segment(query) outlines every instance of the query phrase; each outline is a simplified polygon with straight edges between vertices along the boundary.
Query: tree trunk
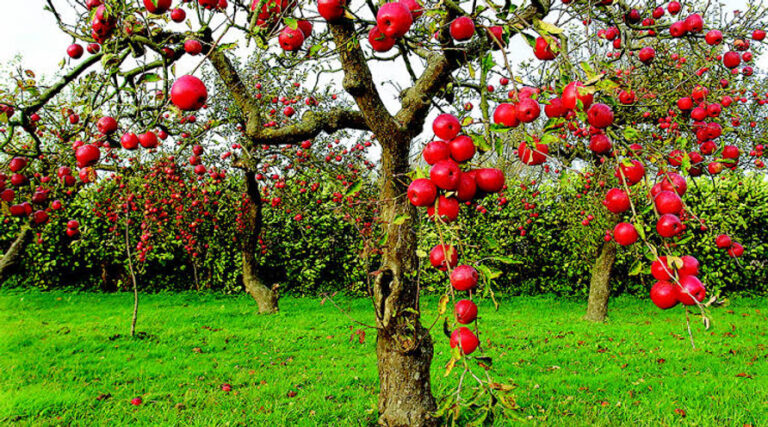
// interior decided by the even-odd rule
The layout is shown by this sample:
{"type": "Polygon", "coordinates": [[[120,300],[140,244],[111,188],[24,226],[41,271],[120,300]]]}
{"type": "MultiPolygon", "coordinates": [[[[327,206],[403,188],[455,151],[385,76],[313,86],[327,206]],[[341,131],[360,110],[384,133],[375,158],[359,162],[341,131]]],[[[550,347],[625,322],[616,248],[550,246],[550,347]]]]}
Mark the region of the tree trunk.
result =
{"type": "Polygon", "coordinates": [[[374,282],[374,298],[377,314],[377,350],[380,390],[378,407],[380,415],[379,424],[390,426],[429,426],[438,424],[438,420],[431,417],[437,406],[431,390],[430,369],[433,352],[433,346],[430,334],[421,324],[418,303],[419,295],[414,276],[417,271],[416,236],[413,227],[417,213],[406,197],[408,177],[404,175],[409,171],[407,151],[410,145],[401,142],[383,147],[380,202],[382,206],[382,218],[388,238],[383,251],[382,262],[374,282]],[[400,226],[393,223],[398,216],[407,218],[400,226]]]}
{"type": "Polygon", "coordinates": [[[0,260],[0,287],[18,268],[21,258],[32,235],[32,229],[28,227],[21,228],[19,235],[0,260]]]}
{"type": "Polygon", "coordinates": [[[256,259],[256,253],[258,245],[258,238],[261,231],[262,221],[262,204],[258,184],[255,179],[255,172],[247,171],[245,175],[246,185],[246,191],[249,198],[249,203],[243,219],[244,225],[244,231],[241,237],[241,246],[243,269],[242,273],[245,290],[257,301],[260,313],[265,314],[278,312],[278,296],[276,290],[268,288],[259,277],[256,259]]]}
{"type": "Polygon", "coordinates": [[[594,322],[601,322],[605,321],[610,293],[610,285],[611,271],[616,258],[616,245],[612,240],[603,244],[599,255],[593,266],[588,303],[587,312],[583,319],[594,322]]]}

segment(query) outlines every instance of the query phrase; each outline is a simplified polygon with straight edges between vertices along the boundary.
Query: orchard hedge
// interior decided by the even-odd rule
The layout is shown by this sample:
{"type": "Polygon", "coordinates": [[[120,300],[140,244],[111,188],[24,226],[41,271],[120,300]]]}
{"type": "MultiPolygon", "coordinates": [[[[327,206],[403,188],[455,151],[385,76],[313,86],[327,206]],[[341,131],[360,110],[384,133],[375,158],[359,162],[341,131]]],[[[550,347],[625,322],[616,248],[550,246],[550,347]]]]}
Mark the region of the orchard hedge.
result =
{"type": "MultiPolygon", "coordinates": [[[[537,183],[538,198],[528,186],[530,179],[516,178],[502,195],[489,196],[475,209],[467,209],[460,219],[464,231],[473,235],[464,238],[481,246],[459,248],[465,259],[478,259],[483,252],[481,272],[493,277],[493,292],[516,295],[550,293],[583,297],[588,291],[591,266],[603,242],[604,230],[612,227],[596,218],[587,227],[580,223],[589,213],[603,208],[593,199],[578,197],[583,181],[574,177],[569,183],[537,183]],[[526,203],[535,203],[535,209],[524,209],[526,203]]],[[[376,264],[376,252],[369,250],[371,240],[380,239],[370,227],[371,219],[352,216],[341,207],[313,206],[313,195],[303,195],[292,198],[290,205],[276,208],[265,205],[260,263],[263,277],[270,284],[278,283],[281,294],[308,295],[339,291],[351,295],[367,295],[369,272],[376,264]]],[[[743,176],[734,174],[723,177],[698,179],[690,188],[685,200],[706,224],[717,224],[718,230],[697,231],[687,247],[701,262],[701,276],[711,292],[738,293],[742,295],[768,295],[768,182],[763,175],[743,176]],[[730,259],[725,251],[715,248],[713,235],[727,233],[747,248],[741,260],[730,259]]],[[[46,224],[26,251],[21,270],[2,286],[17,287],[114,291],[128,286],[124,246],[104,243],[109,224],[91,214],[101,194],[84,192],[68,208],[73,217],[83,218],[80,239],[72,240],[65,236],[65,217],[46,224]]],[[[194,284],[192,260],[179,241],[171,237],[157,242],[140,269],[139,287],[148,292],[197,288],[232,293],[241,291],[240,256],[234,221],[241,198],[242,178],[232,175],[224,183],[216,216],[220,229],[207,238],[208,250],[195,262],[200,284],[194,284]]],[[[648,274],[650,262],[639,245],[619,249],[612,280],[614,293],[646,294],[654,279],[648,274]]],[[[424,257],[419,279],[427,292],[439,292],[448,282],[430,267],[424,257]]],[[[425,217],[416,231],[423,236],[419,253],[423,258],[440,239],[425,217]]],[[[3,229],[1,247],[8,248],[20,224],[9,221],[3,229]]]]}

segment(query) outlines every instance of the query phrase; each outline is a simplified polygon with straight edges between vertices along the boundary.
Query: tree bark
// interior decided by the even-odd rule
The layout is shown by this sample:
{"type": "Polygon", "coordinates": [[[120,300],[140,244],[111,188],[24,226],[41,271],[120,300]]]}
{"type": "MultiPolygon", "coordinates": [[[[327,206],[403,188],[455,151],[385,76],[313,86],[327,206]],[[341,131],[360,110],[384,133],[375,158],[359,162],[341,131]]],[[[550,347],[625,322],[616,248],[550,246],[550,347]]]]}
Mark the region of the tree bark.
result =
{"type": "Polygon", "coordinates": [[[606,317],[610,292],[610,283],[611,273],[616,257],[616,245],[612,240],[602,245],[600,253],[593,266],[590,287],[587,312],[583,319],[594,322],[604,322],[606,317]]]}
{"type": "Polygon", "coordinates": [[[32,229],[28,227],[21,228],[21,230],[15,241],[14,241],[0,260],[0,286],[18,269],[21,258],[32,235],[32,229]]]}
{"type": "Polygon", "coordinates": [[[258,184],[255,179],[255,174],[252,170],[245,173],[246,187],[246,192],[250,200],[243,219],[244,225],[244,231],[241,237],[242,269],[243,283],[246,290],[257,302],[260,313],[265,314],[276,313],[279,309],[277,292],[273,289],[268,288],[261,279],[258,272],[258,265],[256,261],[256,253],[258,245],[258,237],[261,231],[262,221],[262,204],[258,184]]]}
{"type": "Polygon", "coordinates": [[[408,143],[383,144],[381,191],[382,218],[387,236],[381,264],[374,282],[374,299],[377,312],[377,350],[380,390],[378,406],[380,415],[378,424],[390,426],[426,426],[437,425],[439,420],[432,417],[437,405],[431,391],[430,370],[433,353],[433,346],[430,334],[421,324],[418,302],[419,296],[418,289],[413,279],[418,267],[416,253],[416,235],[413,228],[417,213],[406,197],[408,178],[404,175],[409,169],[407,151],[408,143]],[[393,224],[396,217],[407,218],[401,225],[393,224]]]}

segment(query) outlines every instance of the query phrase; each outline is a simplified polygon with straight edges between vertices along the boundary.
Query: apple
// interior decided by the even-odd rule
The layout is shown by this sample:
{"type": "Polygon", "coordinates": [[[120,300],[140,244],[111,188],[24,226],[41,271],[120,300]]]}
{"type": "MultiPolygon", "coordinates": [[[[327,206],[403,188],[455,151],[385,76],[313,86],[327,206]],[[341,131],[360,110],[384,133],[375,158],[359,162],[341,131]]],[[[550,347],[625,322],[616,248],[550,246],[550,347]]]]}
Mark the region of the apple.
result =
{"type": "Polygon", "coordinates": [[[469,137],[465,135],[460,135],[450,141],[449,144],[451,156],[455,161],[461,163],[470,160],[474,157],[476,150],[473,140],[469,137]]]}
{"type": "MultiPolygon", "coordinates": [[[[141,397],[134,397],[130,402],[132,405],[137,406],[141,405],[143,402],[141,397]]],[[[150,2],[153,0],[144,0],[145,4],[148,2],[150,2]]]]}
{"type": "Polygon", "coordinates": [[[453,197],[446,197],[441,195],[437,200],[437,208],[435,209],[435,206],[429,206],[427,210],[428,216],[432,219],[435,215],[435,211],[436,209],[437,215],[442,221],[448,223],[452,222],[457,219],[459,211],[459,203],[457,199],[453,197]]]}
{"type": "Polygon", "coordinates": [[[659,214],[678,214],[682,211],[683,207],[681,198],[675,192],[669,191],[661,191],[654,198],[654,203],[659,214]]]}
{"type": "Polygon", "coordinates": [[[429,256],[430,262],[432,266],[442,271],[446,271],[448,267],[452,268],[456,266],[458,262],[458,254],[455,248],[451,245],[444,245],[438,244],[431,249],[429,256]],[[447,265],[446,262],[446,254],[448,254],[447,261],[447,265]]]}
{"type": "Polygon", "coordinates": [[[461,324],[468,324],[474,322],[477,317],[478,309],[476,305],[473,301],[467,299],[463,299],[458,301],[455,305],[455,311],[457,322],[461,324]]]}
{"type": "Polygon", "coordinates": [[[593,95],[587,92],[583,84],[577,80],[568,84],[564,89],[561,98],[563,106],[567,109],[573,110],[577,107],[578,103],[577,101],[581,101],[583,109],[586,110],[590,107],[593,101],[593,95]]]}
{"type": "Polygon", "coordinates": [[[703,29],[704,22],[702,17],[698,14],[693,14],[689,16],[683,21],[687,31],[691,33],[700,33],[703,29]]]}
{"type": "Polygon", "coordinates": [[[669,29],[670,35],[675,38],[684,37],[687,33],[687,27],[685,21],[679,21],[672,24],[669,29]]]}
{"type": "Polygon", "coordinates": [[[532,122],[538,118],[540,114],[540,108],[538,104],[535,100],[529,98],[525,98],[520,100],[516,107],[516,116],[519,121],[524,123],[528,123],[532,122]]]}
{"type": "Polygon", "coordinates": [[[75,153],[75,156],[77,161],[78,167],[83,168],[93,165],[97,163],[101,156],[100,150],[96,145],[92,144],[89,144],[78,147],[75,153]]]}
{"type": "Polygon", "coordinates": [[[651,288],[650,295],[652,302],[661,309],[668,309],[676,306],[679,302],[680,291],[678,286],[667,281],[660,280],[651,288]]]}
{"type": "MultiPolygon", "coordinates": [[[[318,0],[318,6],[317,6],[319,14],[328,22],[334,22],[340,19],[344,16],[345,12],[346,4],[346,0],[318,0]]],[[[254,3],[258,3],[259,0],[254,0],[254,3]]]]}
{"type": "Polygon", "coordinates": [[[638,53],[638,58],[643,64],[647,65],[653,62],[656,54],[655,50],[651,47],[648,46],[641,49],[638,53]]]}
{"type": "Polygon", "coordinates": [[[186,13],[183,9],[179,8],[174,8],[171,12],[170,16],[173,21],[177,23],[181,23],[182,22],[186,19],[186,13]]]}
{"type": "Polygon", "coordinates": [[[717,45],[719,45],[723,40],[723,36],[721,31],[712,29],[714,30],[712,30],[708,31],[705,36],[705,40],[707,44],[712,46],[717,45]]]}
{"type": "Polygon", "coordinates": [[[699,272],[699,261],[694,257],[689,255],[685,255],[681,257],[683,264],[683,266],[678,269],[678,275],[682,277],[683,276],[698,276],[699,272]]]}
{"type": "Polygon", "coordinates": [[[642,180],[645,175],[645,169],[642,163],[634,159],[630,161],[631,165],[626,165],[623,161],[616,170],[615,176],[618,177],[620,182],[626,181],[627,184],[631,186],[636,184],[642,180]]]}
{"type": "Polygon", "coordinates": [[[11,172],[15,173],[20,171],[26,167],[28,163],[27,159],[23,157],[13,157],[9,164],[9,168],[11,172]]]}
{"type": "Polygon", "coordinates": [[[685,276],[678,279],[681,287],[678,297],[681,303],[687,306],[692,306],[697,303],[694,301],[702,302],[706,295],[705,288],[699,279],[694,276],[685,276]]]}
{"type": "Polygon", "coordinates": [[[612,110],[607,104],[597,103],[592,105],[587,112],[587,116],[589,124],[596,128],[602,129],[606,128],[612,124],[614,120],[614,114],[612,110]]]}
{"type": "Polygon", "coordinates": [[[752,39],[756,41],[761,41],[765,39],[766,37],[766,31],[759,29],[753,31],[752,35],[752,39]]]}
{"type": "Polygon", "coordinates": [[[741,64],[741,57],[739,53],[734,51],[727,51],[723,56],[723,65],[729,69],[733,69],[737,67],[741,64]]]}
{"type": "Polygon", "coordinates": [[[408,31],[413,23],[413,18],[409,8],[405,4],[397,2],[392,2],[383,4],[379,9],[376,18],[377,25],[382,33],[391,38],[398,39],[404,36],[408,31]]]}
{"type": "MultiPolygon", "coordinates": [[[[684,177],[674,172],[668,172],[661,182],[661,189],[665,191],[671,191],[676,192],[679,196],[683,196],[687,191],[687,183],[684,177]]],[[[690,160],[694,163],[699,163],[694,161],[695,156],[689,156],[690,160]]],[[[694,153],[697,155],[699,153],[694,153]]]]}
{"type": "Polygon", "coordinates": [[[133,150],[137,148],[139,144],[139,139],[136,134],[132,133],[125,133],[121,139],[121,143],[122,147],[128,150],[133,150]]]}
{"type": "Polygon", "coordinates": [[[475,26],[473,21],[470,17],[462,16],[457,18],[450,24],[449,31],[451,37],[458,41],[463,41],[468,40],[474,35],[475,31],[475,26]]]}
{"type": "Polygon", "coordinates": [[[185,52],[193,56],[195,56],[201,53],[203,49],[203,47],[200,41],[193,39],[189,39],[191,40],[186,40],[184,44],[184,48],[185,52]]]}
{"type": "Polygon", "coordinates": [[[636,95],[634,91],[630,90],[631,91],[622,90],[619,94],[619,101],[623,104],[628,105],[633,104],[636,100],[636,95]]]}
{"type": "Polygon", "coordinates": [[[78,59],[82,57],[84,51],[83,47],[79,44],[74,44],[70,45],[67,49],[67,54],[70,58],[74,59],[78,59]]]}
{"type": "Polygon", "coordinates": [[[550,100],[548,104],[544,106],[545,115],[550,118],[555,118],[564,117],[568,111],[563,105],[561,98],[557,97],[550,100]]]}
{"type": "Polygon", "coordinates": [[[424,11],[423,6],[416,0],[400,0],[400,3],[406,5],[411,13],[414,20],[418,19],[422,15],[424,11]]]}
{"type": "Polygon", "coordinates": [[[681,4],[677,1],[672,0],[668,5],[667,8],[668,12],[672,15],[675,15],[679,13],[681,9],[681,4]]]}
{"type": "Polygon", "coordinates": [[[396,40],[385,35],[379,30],[378,26],[374,26],[369,32],[368,36],[368,40],[373,50],[377,52],[386,52],[390,50],[395,44],[396,40]]]}
{"type": "Polygon", "coordinates": [[[493,117],[494,123],[507,127],[516,127],[519,125],[519,121],[517,117],[516,109],[515,105],[507,103],[503,103],[498,105],[494,111],[493,117]]]}
{"type": "Polygon", "coordinates": [[[472,200],[475,196],[477,192],[477,184],[475,178],[476,174],[466,173],[461,173],[458,186],[456,190],[456,197],[459,201],[464,202],[472,200]]]}
{"type": "Polygon", "coordinates": [[[142,147],[149,149],[157,147],[159,142],[156,134],[150,131],[148,131],[138,136],[138,140],[142,147]]]}
{"type": "Polygon", "coordinates": [[[450,344],[451,348],[454,348],[460,345],[463,354],[468,355],[474,352],[477,348],[479,344],[479,340],[471,330],[465,327],[460,327],[451,333],[450,344]]]}
{"type": "Polygon", "coordinates": [[[679,217],[673,214],[662,214],[657,222],[656,229],[657,231],[662,237],[669,238],[679,235],[683,230],[683,225],[679,217]]]}
{"type": "Polygon", "coordinates": [[[589,149],[596,154],[607,154],[611,152],[613,147],[611,142],[609,138],[604,134],[600,133],[591,136],[589,145],[589,149]]]}
{"type": "Polygon", "coordinates": [[[731,239],[728,235],[723,234],[716,236],[716,246],[721,249],[723,249],[730,248],[732,244],[732,240],[731,239]]]}
{"type": "Polygon", "coordinates": [[[97,128],[99,132],[105,135],[110,135],[116,131],[117,131],[118,125],[117,121],[112,117],[106,116],[99,119],[97,123],[97,128]]]}
{"type": "Polygon", "coordinates": [[[522,162],[527,165],[538,165],[544,163],[546,160],[546,156],[549,152],[549,148],[547,144],[536,144],[536,150],[531,150],[523,141],[518,148],[518,156],[521,161],[522,162]]]}
{"type": "Polygon", "coordinates": [[[437,195],[437,187],[429,179],[421,178],[413,181],[409,186],[407,192],[407,197],[414,206],[423,207],[433,205],[437,195]]]}
{"type": "Polygon", "coordinates": [[[451,155],[451,150],[449,144],[444,141],[430,141],[425,147],[422,153],[423,158],[429,165],[433,165],[442,160],[449,159],[451,155]]]}
{"type": "Polygon", "coordinates": [[[454,268],[450,276],[451,285],[457,290],[462,291],[466,291],[472,289],[477,285],[479,277],[476,269],[468,265],[460,265],[454,268]]]}
{"type": "Polygon", "coordinates": [[[148,12],[159,15],[164,13],[170,9],[172,1],[170,0],[143,0],[143,3],[148,12]]]}
{"type": "Polygon", "coordinates": [[[435,185],[440,188],[446,190],[454,190],[457,188],[461,171],[457,163],[452,160],[448,159],[439,161],[430,169],[430,178],[435,185]]]}
{"type": "Polygon", "coordinates": [[[666,256],[661,256],[656,260],[651,263],[651,275],[658,280],[662,281],[671,280],[674,272],[673,268],[669,267],[666,256]]]}
{"type": "Polygon", "coordinates": [[[436,117],[433,123],[433,131],[437,137],[446,141],[451,140],[457,136],[461,130],[462,127],[458,119],[454,116],[448,113],[443,113],[436,117]]]}
{"type": "Polygon", "coordinates": [[[558,54],[553,51],[551,47],[549,42],[543,37],[538,37],[535,42],[534,51],[534,56],[538,59],[543,61],[547,61],[552,60],[556,58],[558,54]]]}
{"type": "Polygon", "coordinates": [[[305,20],[298,20],[297,23],[297,28],[301,31],[303,35],[305,40],[311,36],[313,28],[313,25],[311,21],[305,20]]]}
{"type": "Polygon", "coordinates": [[[503,173],[500,169],[492,168],[484,168],[476,170],[474,178],[478,189],[487,193],[496,193],[502,190],[505,182],[505,178],[503,173]]]}
{"type": "Polygon", "coordinates": [[[183,111],[192,111],[199,110],[205,104],[208,95],[207,90],[203,82],[199,79],[191,75],[184,75],[175,81],[171,89],[171,102],[177,107],[183,111]]]}
{"type": "Polygon", "coordinates": [[[743,246],[739,243],[733,242],[727,252],[730,257],[735,258],[741,257],[743,254],[744,250],[743,246]]]}
{"type": "Polygon", "coordinates": [[[0,193],[0,199],[8,203],[12,203],[15,197],[15,193],[14,190],[10,189],[6,189],[1,192],[0,193]]]}
{"type": "Polygon", "coordinates": [[[631,206],[630,199],[626,193],[622,189],[614,188],[608,191],[603,201],[603,205],[610,211],[616,214],[622,213],[628,210],[631,206]]]}
{"type": "Polygon", "coordinates": [[[621,245],[624,246],[630,245],[636,242],[638,238],[638,234],[636,229],[634,225],[630,223],[623,222],[615,225],[613,232],[614,240],[621,245]]]}
{"type": "Polygon", "coordinates": [[[279,34],[278,39],[280,45],[284,50],[289,52],[296,51],[300,49],[304,41],[304,34],[299,28],[293,29],[289,27],[285,27],[279,34]]]}

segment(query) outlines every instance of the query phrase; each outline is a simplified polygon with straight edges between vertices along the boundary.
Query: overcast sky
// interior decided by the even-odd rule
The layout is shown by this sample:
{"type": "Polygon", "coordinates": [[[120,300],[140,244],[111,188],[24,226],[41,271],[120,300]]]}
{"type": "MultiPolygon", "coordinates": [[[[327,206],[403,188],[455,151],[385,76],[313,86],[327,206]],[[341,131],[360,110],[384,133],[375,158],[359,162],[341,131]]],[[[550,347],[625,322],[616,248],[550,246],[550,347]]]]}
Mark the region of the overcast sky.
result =
{"type": "MultiPolygon", "coordinates": [[[[19,54],[23,55],[22,64],[27,68],[31,69],[39,75],[44,75],[49,77],[58,71],[61,60],[66,57],[66,48],[72,41],[71,37],[67,36],[57,28],[55,20],[50,13],[42,10],[46,0],[34,0],[14,1],[4,0],[3,18],[0,27],[0,60],[4,64],[19,54]]],[[[392,64],[388,64],[384,67],[377,67],[373,68],[374,76],[379,83],[393,78],[392,64]]],[[[508,48],[509,52],[514,53],[513,57],[519,59],[519,53],[521,49],[526,52],[530,52],[523,44],[522,39],[517,37],[514,45],[508,48]]],[[[730,0],[723,3],[727,11],[746,7],[746,0],[730,0]]],[[[188,69],[196,64],[194,59],[187,56],[179,66],[178,70],[188,69]]],[[[179,31],[185,28],[182,24],[174,24],[179,31]]],[[[58,1],[54,4],[63,5],[67,2],[58,1]]],[[[388,102],[393,108],[395,103],[388,102]]],[[[404,71],[400,77],[406,77],[404,71]]],[[[389,101],[395,101],[393,96],[389,101]]]]}

